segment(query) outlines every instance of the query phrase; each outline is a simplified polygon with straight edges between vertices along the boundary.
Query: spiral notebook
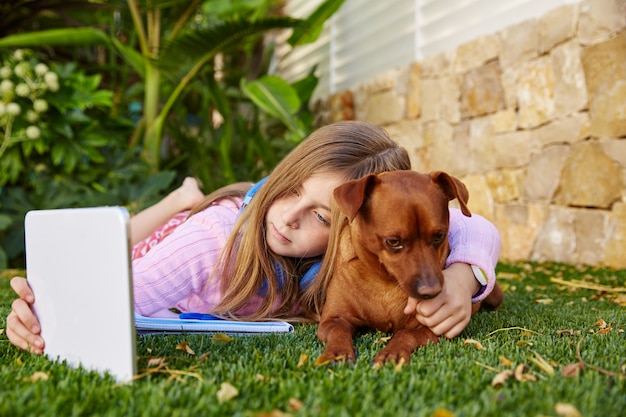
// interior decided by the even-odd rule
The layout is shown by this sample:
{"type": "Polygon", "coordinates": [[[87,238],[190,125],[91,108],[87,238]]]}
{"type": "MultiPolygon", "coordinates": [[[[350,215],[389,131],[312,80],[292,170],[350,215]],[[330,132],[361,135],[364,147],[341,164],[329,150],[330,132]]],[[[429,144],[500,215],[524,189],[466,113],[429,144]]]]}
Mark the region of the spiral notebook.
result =
{"type": "Polygon", "coordinates": [[[45,345],[45,354],[53,360],[65,361],[68,365],[112,374],[118,381],[129,381],[136,373],[136,340],[138,334],[198,333],[256,334],[293,332],[293,326],[285,322],[246,322],[219,320],[209,315],[190,313],[176,319],[147,318],[134,314],[132,288],[128,212],[122,207],[95,207],[70,209],[36,210],[28,212],[25,218],[25,234],[27,279],[35,295],[34,311],[40,322],[45,345]]]}

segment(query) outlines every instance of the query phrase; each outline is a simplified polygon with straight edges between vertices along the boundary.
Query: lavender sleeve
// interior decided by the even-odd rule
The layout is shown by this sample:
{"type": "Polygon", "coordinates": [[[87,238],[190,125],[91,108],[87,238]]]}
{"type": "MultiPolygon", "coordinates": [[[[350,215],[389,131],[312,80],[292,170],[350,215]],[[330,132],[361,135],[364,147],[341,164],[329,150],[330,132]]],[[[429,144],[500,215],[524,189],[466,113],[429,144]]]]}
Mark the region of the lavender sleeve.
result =
{"type": "Polygon", "coordinates": [[[451,251],[446,261],[446,268],[453,263],[464,263],[477,266],[484,271],[487,277],[487,283],[472,299],[473,303],[480,301],[487,297],[494,288],[496,281],[495,269],[498,261],[501,245],[500,235],[496,227],[483,217],[473,212],[471,217],[464,216],[460,210],[451,207],[450,212],[450,226],[448,236],[451,251]]]}
{"type": "Polygon", "coordinates": [[[208,311],[218,303],[221,297],[219,280],[213,280],[207,287],[207,282],[219,258],[220,253],[235,223],[238,211],[237,204],[228,200],[223,200],[192,216],[143,256],[133,261],[133,288],[136,312],[145,316],[158,315],[169,308],[176,307],[184,311],[191,309],[204,309],[208,311]]]}

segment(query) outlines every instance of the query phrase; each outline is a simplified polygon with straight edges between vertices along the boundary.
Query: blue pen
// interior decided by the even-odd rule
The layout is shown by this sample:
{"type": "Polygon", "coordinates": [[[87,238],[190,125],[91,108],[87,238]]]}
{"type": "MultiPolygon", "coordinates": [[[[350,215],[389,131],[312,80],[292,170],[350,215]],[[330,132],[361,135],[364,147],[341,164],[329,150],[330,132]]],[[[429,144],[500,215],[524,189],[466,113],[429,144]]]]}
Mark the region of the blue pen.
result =
{"type": "Polygon", "coordinates": [[[180,319],[185,319],[204,320],[222,320],[222,318],[216,316],[211,314],[198,313],[194,312],[191,312],[187,313],[181,313],[179,316],[180,319]]]}

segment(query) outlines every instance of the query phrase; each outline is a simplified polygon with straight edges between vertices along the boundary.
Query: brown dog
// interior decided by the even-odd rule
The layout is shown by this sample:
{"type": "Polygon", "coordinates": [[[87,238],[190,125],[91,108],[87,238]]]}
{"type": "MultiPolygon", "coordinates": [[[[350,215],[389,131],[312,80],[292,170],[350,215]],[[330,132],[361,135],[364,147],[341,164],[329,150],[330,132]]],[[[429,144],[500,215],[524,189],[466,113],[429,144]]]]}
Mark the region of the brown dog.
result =
{"type": "MultiPolygon", "coordinates": [[[[408,298],[429,299],[440,293],[443,283],[443,270],[448,253],[449,201],[456,198],[464,215],[472,216],[467,207],[468,191],[461,181],[443,172],[423,174],[412,171],[395,171],[376,175],[372,175],[340,185],[334,192],[334,198],[348,220],[340,233],[339,245],[334,265],[334,274],[329,284],[317,335],[327,346],[318,361],[355,360],[353,338],[358,328],[368,328],[394,333],[389,343],[374,359],[374,363],[409,361],[409,357],[415,349],[430,342],[438,343],[438,337],[418,322],[415,317],[402,313],[408,298]]],[[[496,287],[483,303],[495,308],[502,302],[502,292],[496,283],[496,287]]],[[[474,314],[481,306],[474,304],[474,314]]]]}

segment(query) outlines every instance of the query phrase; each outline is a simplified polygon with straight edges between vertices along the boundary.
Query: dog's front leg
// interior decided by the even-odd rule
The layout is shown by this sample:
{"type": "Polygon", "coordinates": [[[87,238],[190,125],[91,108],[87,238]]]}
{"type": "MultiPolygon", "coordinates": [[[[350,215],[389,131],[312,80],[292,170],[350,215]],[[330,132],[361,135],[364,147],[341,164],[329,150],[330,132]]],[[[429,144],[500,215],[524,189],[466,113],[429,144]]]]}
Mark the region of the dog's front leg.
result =
{"type": "Polygon", "coordinates": [[[345,360],[350,361],[354,361],[356,357],[353,343],[353,339],[356,329],[352,324],[343,318],[339,317],[332,317],[321,320],[317,333],[318,337],[322,342],[326,342],[327,346],[318,360],[319,361],[340,361],[345,360]]]}
{"type": "Polygon", "coordinates": [[[373,362],[376,364],[382,364],[390,362],[399,363],[403,360],[405,365],[409,363],[410,357],[414,350],[421,346],[425,346],[429,343],[438,343],[439,339],[431,330],[424,326],[420,326],[412,329],[401,329],[394,333],[386,347],[376,355],[373,362]]]}

